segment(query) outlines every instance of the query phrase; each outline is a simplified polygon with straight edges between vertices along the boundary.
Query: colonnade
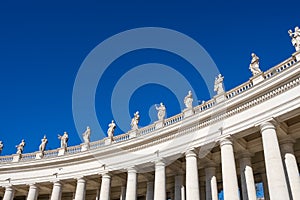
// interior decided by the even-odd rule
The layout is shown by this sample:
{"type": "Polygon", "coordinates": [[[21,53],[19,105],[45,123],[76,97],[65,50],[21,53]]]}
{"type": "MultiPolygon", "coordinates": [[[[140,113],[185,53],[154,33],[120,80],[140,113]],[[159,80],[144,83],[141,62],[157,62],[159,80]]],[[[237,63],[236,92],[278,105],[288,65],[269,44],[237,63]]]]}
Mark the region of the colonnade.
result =
{"type": "MultiPolygon", "coordinates": [[[[262,177],[265,188],[265,200],[300,199],[300,181],[297,163],[294,153],[293,147],[294,139],[288,138],[279,141],[276,131],[276,125],[271,121],[262,123],[259,127],[261,135],[263,148],[266,177],[262,177]],[[268,183],[266,188],[266,182],[268,183]]],[[[221,161],[222,181],[225,200],[239,200],[241,195],[242,200],[256,200],[256,193],[254,177],[251,161],[252,154],[248,151],[236,153],[234,150],[234,142],[232,137],[228,135],[218,140],[221,152],[221,161]],[[241,182],[241,193],[239,189],[237,171],[235,157],[239,162],[241,182]]],[[[171,200],[200,200],[201,194],[201,190],[199,184],[198,158],[196,149],[188,149],[185,154],[185,173],[179,173],[175,175],[174,186],[174,193],[171,200]],[[184,174],[185,176],[185,185],[184,182],[184,174]]],[[[155,162],[155,176],[154,181],[148,181],[145,196],[146,200],[167,200],[166,189],[166,164],[164,159],[160,159],[155,162]]],[[[137,179],[138,171],[134,166],[127,170],[127,181],[126,185],[122,185],[120,196],[120,200],[137,200],[137,187],[138,183],[137,179]]],[[[205,192],[206,200],[218,200],[218,187],[215,164],[210,164],[205,166],[205,192]]],[[[108,172],[102,174],[101,189],[96,199],[105,200],[111,200],[110,196],[111,180],[113,175],[108,172]]],[[[74,200],[85,200],[86,188],[87,180],[83,177],[78,177],[77,182],[74,200]]],[[[59,181],[55,181],[53,185],[51,196],[51,200],[60,200],[62,195],[62,190],[63,184],[59,181]]],[[[31,184],[28,191],[27,200],[37,200],[39,191],[38,184],[31,184]]],[[[5,188],[3,200],[12,200],[14,196],[14,186],[10,185],[5,188]]]]}

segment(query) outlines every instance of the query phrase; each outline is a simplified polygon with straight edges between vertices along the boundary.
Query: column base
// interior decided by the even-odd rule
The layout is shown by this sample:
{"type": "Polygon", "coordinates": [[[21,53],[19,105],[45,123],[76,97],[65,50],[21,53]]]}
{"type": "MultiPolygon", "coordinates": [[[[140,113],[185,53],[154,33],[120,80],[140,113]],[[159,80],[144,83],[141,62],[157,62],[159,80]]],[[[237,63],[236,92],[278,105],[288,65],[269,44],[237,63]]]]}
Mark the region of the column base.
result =
{"type": "Polygon", "coordinates": [[[15,154],[13,157],[12,163],[13,162],[19,162],[21,159],[22,155],[20,154],[15,154]]]}
{"type": "Polygon", "coordinates": [[[108,137],[105,141],[105,145],[109,145],[112,144],[112,140],[109,138],[108,137]]]}
{"type": "Polygon", "coordinates": [[[295,57],[297,62],[299,62],[300,60],[300,51],[297,51],[291,55],[294,57],[295,57]]]}
{"type": "Polygon", "coordinates": [[[138,130],[131,130],[129,133],[129,138],[135,138],[137,135],[138,130]]]}
{"type": "Polygon", "coordinates": [[[87,143],[82,143],[81,146],[81,152],[89,150],[89,144],[87,143]]]}
{"type": "Polygon", "coordinates": [[[66,151],[64,148],[60,148],[58,152],[58,156],[60,156],[65,155],[66,151]]]}
{"type": "Polygon", "coordinates": [[[155,123],[155,129],[158,129],[164,127],[164,120],[160,120],[156,122],[155,123]]]}
{"type": "Polygon", "coordinates": [[[261,82],[265,80],[264,79],[263,73],[259,73],[261,74],[258,74],[252,77],[250,80],[252,80],[253,85],[256,85],[261,82]]]}
{"type": "Polygon", "coordinates": [[[194,115],[194,111],[193,108],[187,108],[183,110],[183,114],[184,118],[194,115]]]}
{"type": "Polygon", "coordinates": [[[214,98],[217,104],[225,101],[226,99],[225,93],[221,93],[221,94],[216,95],[214,98]]]}
{"type": "Polygon", "coordinates": [[[37,152],[36,155],[35,159],[42,159],[44,155],[42,152],[37,152]]]}

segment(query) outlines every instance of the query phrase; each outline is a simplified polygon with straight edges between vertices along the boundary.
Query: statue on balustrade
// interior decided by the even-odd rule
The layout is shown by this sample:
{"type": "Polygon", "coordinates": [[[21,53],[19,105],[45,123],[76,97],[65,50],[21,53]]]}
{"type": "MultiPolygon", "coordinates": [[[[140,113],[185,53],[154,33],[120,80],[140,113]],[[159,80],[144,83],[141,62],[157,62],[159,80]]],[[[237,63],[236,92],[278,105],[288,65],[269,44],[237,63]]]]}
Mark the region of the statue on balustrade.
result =
{"type": "Polygon", "coordinates": [[[41,138],[41,144],[39,146],[39,150],[43,155],[46,148],[47,142],[48,144],[48,138],[47,140],[46,136],[45,134],[42,140],[41,138]]]}
{"type": "Polygon", "coordinates": [[[293,46],[295,47],[296,51],[300,51],[300,30],[298,26],[296,26],[293,33],[292,30],[290,30],[288,31],[290,38],[291,36],[293,46]]]}
{"type": "Polygon", "coordinates": [[[260,74],[262,72],[259,67],[259,57],[254,53],[251,54],[252,58],[249,68],[253,75],[254,76],[260,74]]]}
{"type": "Polygon", "coordinates": [[[109,127],[107,131],[108,137],[112,142],[113,140],[114,132],[116,128],[116,123],[115,125],[114,120],[112,120],[110,124],[107,126],[109,127]]]}
{"type": "Polygon", "coordinates": [[[68,138],[68,134],[69,133],[65,132],[64,133],[62,136],[58,134],[58,139],[60,139],[61,143],[61,148],[66,149],[67,147],[68,138]]]}
{"type": "Polygon", "coordinates": [[[161,104],[159,106],[155,105],[155,107],[158,112],[157,117],[158,115],[158,120],[163,120],[165,118],[166,112],[166,108],[163,103],[159,103],[161,104]]]}
{"type": "Polygon", "coordinates": [[[16,154],[17,154],[21,155],[23,152],[25,145],[25,141],[23,138],[21,142],[19,145],[16,145],[17,150],[16,154]]]}
{"type": "Polygon", "coordinates": [[[186,107],[186,108],[191,109],[192,109],[193,98],[191,90],[189,90],[187,95],[184,99],[184,103],[186,107]]]}
{"type": "Polygon", "coordinates": [[[4,146],[2,141],[0,141],[0,155],[2,151],[4,146]]]}
{"type": "Polygon", "coordinates": [[[86,131],[82,134],[85,145],[86,144],[90,143],[90,137],[91,131],[89,126],[87,126],[86,131]]]}
{"type": "Polygon", "coordinates": [[[215,78],[214,89],[214,90],[218,95],[224,93],[224,88],[223,83],[224,77],[220,74],[215,78]]]}
{"type": "Polygon", "coordinates": [[[138,124],[140,119],[139,112],[138,110],[135,114],[134,112],[134,116],[131,121],[131,130],[137,130],[138,128],[138,124]]]}

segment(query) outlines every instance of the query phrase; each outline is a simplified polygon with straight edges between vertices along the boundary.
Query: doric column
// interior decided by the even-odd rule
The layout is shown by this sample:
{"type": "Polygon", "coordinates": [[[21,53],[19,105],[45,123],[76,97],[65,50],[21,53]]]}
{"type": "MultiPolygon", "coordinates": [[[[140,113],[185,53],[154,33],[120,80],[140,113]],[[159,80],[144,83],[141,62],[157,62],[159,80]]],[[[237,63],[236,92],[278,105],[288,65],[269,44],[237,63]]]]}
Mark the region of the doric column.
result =
{"type": "Polygon", "coordinates": [[[242,190],[242,194],[243,200],[256,200],[256,193],[255,184],[252,166],[251,161],[251,157],[250,153],[246,152],[244,152],[239,155],[241,180],[242,190]]]}
{"type": "Polygon", "coordinates": [[[14,192],[15,192],[14,188],[11,186],[7,186],[5,187],[5,191],[4,195],[3,200],[13,200],[14,196],[14,192]]]}
{"type": "Polygon", "coordinates": [[[30,184],[29,187],[29,191],[27,196],[27,200],[37,200],[38,196],[38,190],[39,190],[37,186],[34,184],[30,184]]]}
{"type": "Polygon", "coordinates": [[[100,200],[110,200],[110,191],[111,181],[111,177],[109,173],[106,173],[102,174],[101,188],[100,191],[100,200]]]}
{"type": "Polygon", "coordinates": [[[85,200],[86,186],[86,180],[82,177],[81,177],[77,179],[77,183],[75,195],[75,200],[85,200]]]}
{"type": "Polygon", "coordinates": [[[230,136],[229,136],[220,140],[221,153],[222,173],[223,186],[224,194],[224,199],[227,200],[239,200],[238,182],[237,179],[236,168],[232,141],[230,136]]]}
{"type": "Polygon", "coordinates": [[[183,175],[181,174],[177,175],[175,177],[175,187],[174,189],[175,193],[174,200],[181,200],[181,195],[182,197],[181,190],[183,189],[181,189],[183,186],[183,175]]]}
{"type": "Polygon", "coordinates": [[[186,200],[185,190],[185,186],[182,185],[181,190],[181,200],[186,200]]]}
{"type": "Polygon", "coordinates": [[[166,200],[166,182],[165,167],[165,163],[161,160],[160,160],[155,163],[155,176],[154,193],[154,199],[157,200],[166,200]]]}
{"type": "Polygon", "coordinates": [[[216,172],[216,168],[213,166],[209,166],[205,168],[206,184],[206,200],[218,200],[218,192],[217,185],[216,172]]]}
{"type": "Polygon", "coordinates": [[[120,200],[125,200],[126,194],[126,187],[127,186],[123,185],[121,187],[120,200]]]}
{"type": "Polygon", "coordinates": [[[126,194],[126,200],[136,200],[137,198],[137,172],[135,168],[129,168],[128,171],[127,181],[126,194]]]}
{"type": "Polygon", "coordinates": [[[294,151],[293,146],[295,141],[291,138],[290,138],[280,141],[280,143],[281,151],[284,162],[285,167],[287,175],[288,181],[293,199],[300,199],[300,181],[299,172],[295,155],[294,156],[294,151]]]}
{"type": "Polygon", "coordinates": [[[55,181],[57,182],[54,182],[51,196],[51,200],[61,200],[62,189],[62,185],[59,181],[55,181]]]}
{"type": "Polygon", "coordinates": [[[189,200],[199,200],[200,198],[199,185],[198,174],[197,157],[196,153],[192,150],[190,150],[185,153],[186,158],[186,199],[189,200]]]}
{"type": "Polygon", "coordinates": [[[146,200],[153,200],[154,198],[154,185],[153,181],[149,181],[148,180],[147,185],[146,200]]]}
{"type": "Polygon", "coordinates": [[[277,200],[289,199],[289,195],[286,181],[284,171],[282,160],[277,137],[275,127],[271,122],[265,122],[260,125],[261,130],[263,147],[264,151],[265,164],[266,168],[266,173],[268,181],[268,184],[270,199],[275,200],[279,199],[277,200]]]}
{"type": "Polygon", "coordinates": [[[266,174],[263,172],[262,174],[261,172],[261,177],[263,185],[264,195],[264,200],[270,200],[268,186],[266,174]]]}

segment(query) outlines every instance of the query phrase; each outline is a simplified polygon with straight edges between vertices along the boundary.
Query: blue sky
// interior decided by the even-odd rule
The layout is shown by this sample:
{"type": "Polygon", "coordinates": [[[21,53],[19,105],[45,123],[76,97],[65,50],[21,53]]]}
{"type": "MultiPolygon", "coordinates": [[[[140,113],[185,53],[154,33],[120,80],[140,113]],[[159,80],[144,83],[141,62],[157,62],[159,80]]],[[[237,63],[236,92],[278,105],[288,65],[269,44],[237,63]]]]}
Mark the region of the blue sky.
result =
{"type": "MultiPolygon", "coordinates": [[[[0,3],[0,110],[0,139],[5,145],[2,155],[12,154],[16,152],[15,146],[24,138],[26,142],[25,153],[36,151],[44,134],[46,134],[49,141],[47,149],[57,149],[60,143],[56,136],[66,131],[70,134],[69,145],[76,145],[81,143],[79,136],[84,131],[84,127],[78,135],[73,119],[72,104],[72,92],[77,73],[84,60],[95,47],[108,38],[123,31],[143,27],[161,27],[178,31],[192,38],[202,45],[209,54],[224,77],[226,90],[230,89],[248,80],[251,74],[248,68],[251,59],[250,55],[253,51],[260,57],[261,69],[266,70],[287,58],[294,52],[287,31],[300,24],[299,1],[288,1],[280,3],[276,1],[180,1],[106,1],[43,1],[8,1],[0,3]]],[[[95,111],[100,124],[105,134],[107,125],[115,117],[112,113],[111,96],[115,85],[120,78],[136,66],[149,63],[160,63],[175,69],[189,81],[195,91],[199,101],[211,99],[209,92],[213,88],[207,88],[204,80],[187,61],[172,53],[156,49],[140,49],[121,56],[110,65],[102,76],[98,85],[95,97],[95,111]]],[[[140,126],[145,126],[153,121],[151,115],[155,103],[164,102],[167,108],[168,117],[180,112],[180,101],[170,88],[157,84],[146,84],[140,86],[132,95],[126,108],[132,114],[139,109],[141,117],[140,126]]],[[[93,125],[87,124],[91,126],[93,140],[100,139],[103,133],[93,132],[93,125]]],[[[130,121],[125,118],[128,123],[128,128],[117,128],[116,134],[129,130],[130,121]]],[[[181,87],[175,80],[174,86],[181,87]]],[[[147,78],[146,74],[140,78],[147,78]]]]}

